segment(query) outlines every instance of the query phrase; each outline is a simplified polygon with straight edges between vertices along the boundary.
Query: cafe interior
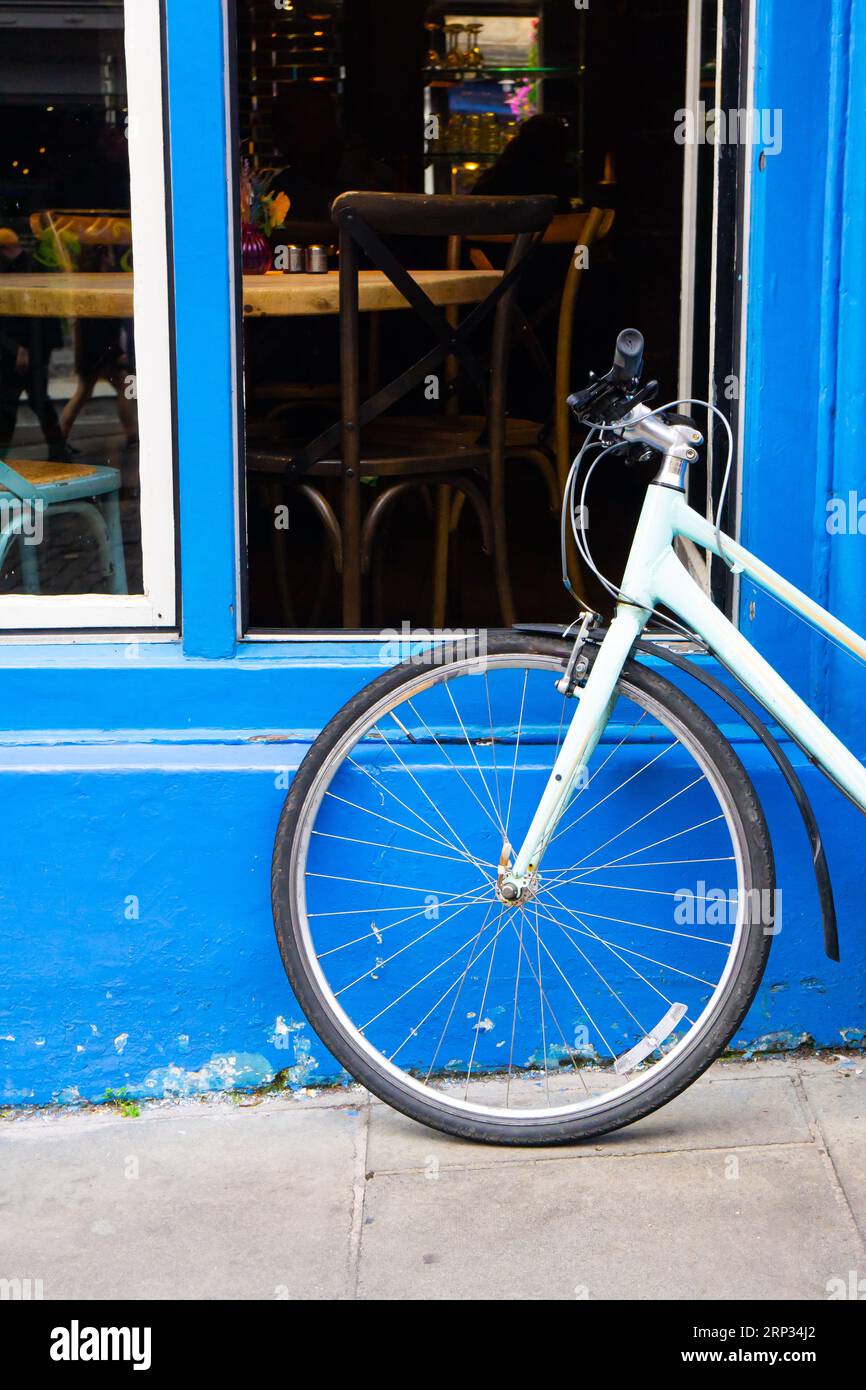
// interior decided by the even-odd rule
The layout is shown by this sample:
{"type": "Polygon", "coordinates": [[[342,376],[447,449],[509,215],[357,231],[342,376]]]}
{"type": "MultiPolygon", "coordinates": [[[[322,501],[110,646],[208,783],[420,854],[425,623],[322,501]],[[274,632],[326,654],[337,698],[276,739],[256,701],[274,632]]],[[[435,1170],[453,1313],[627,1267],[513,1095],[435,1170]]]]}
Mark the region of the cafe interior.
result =
{"type": "MultiPolygon", "coordinates": [[[[707,387],[712,173],[701,166],[689,226],[684,225],[684,149],[673,136],[686,88],[690,9],[702,8],[700,79],[707,96],[715,90],[715,5],[701,0],[470,0],[235,0],[230,9],[239,370],[243,379],[239,448],[245,631],[251,634],[338,634],[570,621],[579,611],[563,584],[560,523],[564,484],[582,436],[564,400],[594,370],[607,370],[619,330],[637,326],[647,338],[647,369],[669,401],[685,386],[707,387]],[[684,291],[684,246],[692,269],[684,291]]],[[[44,592],[137,591],[141,578],[134,317],[79,317],[74,312],[0,316],[0,460],[51,482],[46,467],[90,468],[103,525],[85,510],[57,516],[41,547],[39,581],[44,592]]],[[[78,82],[41,59],[39,84],[13,98],[28,118],[0,126],[0,304],[17,268],[122,274],[133,270],[122,23],[72,38],[78,82]]],[[[616,456],[592,479],[581,524],[596,567],[617,581],[648,476],[616,456]]],[[[609,612],[611,596],[571,545],[566,562],[575,593],[595,610],[609,612]]],[[[9,544],[1,557],[0,592],[24,592],[34,582],[21,547],[9,544]]]]}

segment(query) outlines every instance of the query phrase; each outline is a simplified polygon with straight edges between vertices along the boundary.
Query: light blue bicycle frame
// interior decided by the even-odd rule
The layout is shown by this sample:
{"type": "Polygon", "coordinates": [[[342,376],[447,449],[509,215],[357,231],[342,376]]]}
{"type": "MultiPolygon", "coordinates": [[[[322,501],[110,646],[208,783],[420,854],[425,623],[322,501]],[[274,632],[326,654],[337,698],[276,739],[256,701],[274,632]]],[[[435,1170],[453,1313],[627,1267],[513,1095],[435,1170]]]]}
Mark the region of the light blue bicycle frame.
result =
{"type": "MultiPolygon", "coordinates": [[[[619,603],[615,617],[597,655],[550,778],[527,835],[505,877],[522,889],[536,872],[558,822],[586,771],[615,704],[617,684],[636,641],[642,636],[654,608],[665,607],[684,622],[860,808],[866,812],[866,768],[795,693],[711,601],[677,557],[673,547],[678,536],[720,557],[721,553],[714,525],[688,506],[682,490],[657,482],[649,486],[622,583],[622,594],[632,601],[619,603]]],[[[723,554],[735,567],[855,655],[866,661],[866,641],[725,535],[721,536],[723,554]]]]}

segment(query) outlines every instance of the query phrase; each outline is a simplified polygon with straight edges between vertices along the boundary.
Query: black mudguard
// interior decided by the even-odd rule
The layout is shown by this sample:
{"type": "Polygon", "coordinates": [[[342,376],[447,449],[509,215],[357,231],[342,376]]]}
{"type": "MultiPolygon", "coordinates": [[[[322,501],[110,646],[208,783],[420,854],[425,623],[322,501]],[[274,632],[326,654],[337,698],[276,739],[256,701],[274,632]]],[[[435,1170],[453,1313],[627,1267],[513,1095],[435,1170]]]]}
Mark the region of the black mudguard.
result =
{"type": "MultiPolygon", "coordinates": [[[[686,657],[655,642],[639,642],[634,649],[639,653],[655,657],[672,665],[695,680],[728,705],[743,722],[759,737],[779,768],[794,798],[806,828],[812,851],[812,858],[822,915],[825,949],[828,958],[835,962],[840,960],[837,916],[830,874],[822,837],[811,803],[797,773],[783,749],[761,719],[741,698],[714,675],[689,661],[686,657]]],[[[565,638],[571,630],[562,625],[534,625],[517,625],[516,630],[529,633],[542,633],[565,638]]],[[[592,645],[599,645],[605,634],[600,630],[594,630],[587,639],[592,645]]]]}

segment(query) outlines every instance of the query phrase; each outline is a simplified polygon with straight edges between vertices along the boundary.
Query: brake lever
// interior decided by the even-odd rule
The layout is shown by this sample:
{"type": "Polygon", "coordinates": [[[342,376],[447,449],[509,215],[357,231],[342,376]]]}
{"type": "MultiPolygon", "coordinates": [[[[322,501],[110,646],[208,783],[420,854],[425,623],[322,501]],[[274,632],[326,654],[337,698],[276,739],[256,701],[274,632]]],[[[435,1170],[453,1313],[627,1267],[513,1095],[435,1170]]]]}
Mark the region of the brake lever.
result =
{"type": "Polygon", "coordinates": [[[659,381],[652,380],[645,387],[634,395],[627,397],[612,408],[608,413],[606,423],[611,424],[619,422],[640,404],[650,403],[657,397],[659,390],[659,381]]]}

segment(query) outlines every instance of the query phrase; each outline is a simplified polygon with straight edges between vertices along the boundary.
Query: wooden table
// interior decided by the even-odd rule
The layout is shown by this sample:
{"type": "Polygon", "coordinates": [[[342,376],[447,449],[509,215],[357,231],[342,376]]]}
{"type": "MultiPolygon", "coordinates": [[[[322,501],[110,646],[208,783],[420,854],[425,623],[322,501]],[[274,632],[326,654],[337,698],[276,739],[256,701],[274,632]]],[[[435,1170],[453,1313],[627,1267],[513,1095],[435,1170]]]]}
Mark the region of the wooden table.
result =
{"type": "Polygon", "coordinates": [[[6,273],[0,276],[0,316],[102,318],[129,318],[133,316],[133,277],[130,273],[6,273]]]}
{"type": "MultiPolygon", "coordinates": [[[[77,273],[9,274],[0,275],[0,316],[100,318],[128,318],[134,316],[132,273],[77,273]]],[[[322,275],[270,273],[264,276],[248,275],[243,276],[243,312],[246,317],[329,315],[339,314],[339,275],[335,270],[322,275]]],[[[417,270],[412,276],[438,306],[458,306],[481,302],[502,276],[499,270],[447,270],[417,270]]],[[[406,309],[408,303],[382,272],[373,270],[360,273],[360,308],[363,313],[406,309]]]]}
{"type": "MultiPolygon", "coordinates": [[[[339,275],[335,270],[323,275],[270,273],[264,276],[243,276],[243,311],[245,317],[313,315],[335,315],[339,313],[339,275]]],[[[484,299],[503,275],[498,270],[414,270],[413,278],[435,304],[441,307],[474,304],[484,299]]],[[[359,306],[361,312],[393,311],[408,308],[407,302],[381,270],[360,271],[359,282],[359,306]]]]}

